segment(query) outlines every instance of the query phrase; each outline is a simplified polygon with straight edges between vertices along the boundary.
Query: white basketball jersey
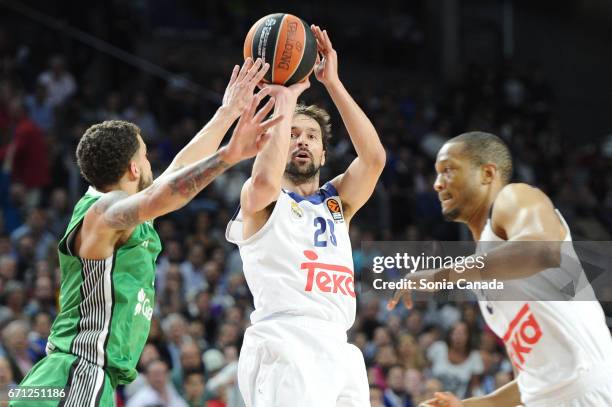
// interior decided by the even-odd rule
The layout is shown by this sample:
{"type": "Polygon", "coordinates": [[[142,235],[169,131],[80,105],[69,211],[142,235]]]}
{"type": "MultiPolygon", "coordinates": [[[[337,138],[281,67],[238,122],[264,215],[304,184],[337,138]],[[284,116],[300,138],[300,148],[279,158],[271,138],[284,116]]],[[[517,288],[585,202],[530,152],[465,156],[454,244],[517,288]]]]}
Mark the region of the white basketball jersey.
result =
{"type": "Polygon", "coordinates": [[[347,225],[344,219],[340,198],[334,186],[328,182],[314,194],[306,197],[284,190],[280,194],[272,212],[264,226],[248,239],[243,239],[243,229],[242,214],[240,209],[225,231],[227,240],[238,245],[243,262],[243,268],[248,285],[254,298],[255,311],[251,315],[251,323],[278,317],[299,316],[312,317],[341,325],[347,331],[354,322],[356,307],[352,252],[347,225]]]}
{"type": "MultiPolygon", "coordinates": [[[[569,267],[575,269],[579,261],[571,243],[563,245],[564,254],[560,269],[548,269],[525,279],[504,281],[505,298],[525,298],[525,301],[478,301],[485,321],[505,343],[509,357],[518,372],[518,384],[523,402],[527,405],[539,405],[538,401],[550,401],[579,394],[590,381],[583,379],[589,375],[608,375],[612,379],[612,339],[605,322],[605,316],[580,265],[578,281],[566,271],[569,267]],[[580,288],[580,292],[573,298],[564,296],[564,288],[569,282],[580,288]],[[537,301],[541,298],[559,298],[559,301],[537,301]]],[[[490,218],[483,230],[477,249],[478,253],[487,252],[487,242],[498,242],[504,240],[493,233],[490,218]]],[[[565,242],[572,242],[569,228],[558,210],[558,215],[566,230],[565,242]]]]}

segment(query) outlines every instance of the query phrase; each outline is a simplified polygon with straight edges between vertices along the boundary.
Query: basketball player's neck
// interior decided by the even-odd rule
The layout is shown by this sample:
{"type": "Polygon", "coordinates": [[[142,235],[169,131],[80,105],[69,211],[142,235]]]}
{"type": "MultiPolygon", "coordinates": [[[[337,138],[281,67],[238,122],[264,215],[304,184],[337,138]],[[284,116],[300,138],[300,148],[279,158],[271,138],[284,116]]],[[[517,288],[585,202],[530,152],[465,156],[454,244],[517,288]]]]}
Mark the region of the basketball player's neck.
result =
{"type": "Polygon", "coordinates": [[[138,192],[138,183],[129,181],[125,175],[117,183],[105,188],[99,191],[105,193],[113,191],[122,191],[127,193],[130,195],[134,194],[138,192]]]}
{"type": "Polygon", "coordinates": [[[301,196],[308,196],[314,194],[319,188],[319,176],[318,174],[307,180],[295,180],[289,177],[285,174],[283,177],[281,185],[283,189],[299,194],[301,196]]]}
{"type": "Polygon", "coordinates": [[[478,204],[473,210],[471,214],[467,219],[466,223],[475,241],[479,241],[480,237],[489,217],[492,207],[499,192],[502,188],[502,186],[495,183],[490,188],[480,199],[476,201],[478,204]]]}

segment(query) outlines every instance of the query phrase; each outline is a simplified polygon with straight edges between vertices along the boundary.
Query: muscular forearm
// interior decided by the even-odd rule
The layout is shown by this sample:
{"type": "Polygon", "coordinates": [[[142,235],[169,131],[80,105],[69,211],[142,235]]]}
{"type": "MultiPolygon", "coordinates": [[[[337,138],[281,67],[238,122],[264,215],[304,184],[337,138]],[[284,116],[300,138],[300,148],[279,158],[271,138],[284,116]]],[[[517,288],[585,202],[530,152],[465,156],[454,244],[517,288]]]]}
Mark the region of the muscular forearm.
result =
{"type": "Polygon", "coordinates": [[[225,146],[211,156],[172,173],[166,177],[159,179],[153,184],[144,190],[127,198],[119,196],[117,202],[110,201],[105,205],[100,206],[96,209],[102,213],[106,225],[114,229],[127,229],[145,221],[158,217],[178,209],[185,205],[198,193],[218,176],[235,163],[225,161],[225,146]]]}
{"type": "Polygon", "coordinates": [[[474,255],[473,257],[481,256],[481,264],[485,267],[478,267],[478,262],[474,261],[475,266],[460,272],[457,268],[443,272],[445,278],[449,281],[456,281],[461,278],[470,281],[479,281],[495,279],[502,280],[509,280],[526,278],[546,269],[559,266],[561,246],[559,242],[527,241],[519,242],[513,241],[501,243],[484,255],[474,255]]]}
{"type": "Polygon", "coordinates": [[[354,100],[340,81],[326,85],[328,92],[340,114],[356,151],[360,159],[367,163],[378,163],[382,158],[384,161],[384,148],[373,125],[364,112],[354,100]]]}
{"type": "Polygon", "coordinates": [[[285,169],[290,142],[291,132],[291,120],[296,104],[296,99],[291,96],[277,95],[274,115],[278,116],[282,115],[288,119],[282,121],[272,128],[272,135],[270,140],[262,150],[257,154],[252,171],[252,179],[256,184],[261,180],[267,184],[272,184],[276,185],[280,188],[281,179],[285,169]]]}
{"type": "Polygon", "coordinates": [[[488,395],[481,397],[468,399],[463,401],[464,407],[515,407],[521,404],[520,394],[516,380],[514,380],[498,389],[494,392],[488,395]]]}
{"type": "Polygon", "coordinates": [[[164,173],[164,175],[196,162],[202,158],[212,155],[219,147],[226,133],[238,117],[226,107],[221,106],[211,119],[193,138],[175,157],[171,164],[164,173]]]}

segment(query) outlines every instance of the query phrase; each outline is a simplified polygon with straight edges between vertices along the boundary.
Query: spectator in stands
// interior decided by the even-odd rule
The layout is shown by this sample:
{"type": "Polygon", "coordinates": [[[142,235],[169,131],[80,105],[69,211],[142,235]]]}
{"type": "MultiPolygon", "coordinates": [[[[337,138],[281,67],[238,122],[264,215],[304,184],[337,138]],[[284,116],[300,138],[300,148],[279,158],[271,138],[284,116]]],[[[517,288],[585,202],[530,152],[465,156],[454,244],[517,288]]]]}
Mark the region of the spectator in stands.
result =
{"type": "Polygon", "coordinates": [[[52,318],[50,314],[44,311],[41,311],[32,317],[32,330],[28,333],[29,348],[32,360],[35,363],[46,356],[46,345],[52,323],[52,318]]]}
{"type": "Polygon", "coordinates": [[[3,160],[9,151],[9,148],[13,148],[12,157],[11,179],[24,184],[28,189],[28,205],[36,205],[40,199],[41,188],[49,185],[50,179],[47,145],[42,130],[28,117],[23,101],[20,97],[15,97],[9,103],[9,124],[12,134],[10,144],[0,148],[0,160],[3,160]]]}
{"type": "Polygon", "coordinates": [[[146,377],[147,383],[128,400],[126,407],[146,407],[150,406],[171,407],[187,407],[187,403],[180,396],[173,386],[169,381],[168,368],[164,361],[154,360],[147,365],[146,370],[146,377]]]}
{"type": "Polygon", "coordinates": [[[167,348],[170,354],[172,364],[172,368],[180,366],[180,349],[185,342],[189,342],[192,340],[188,335],[188,326],[185,319],[182,315],[174,313],[167,316],[162,323],[163,329],[167,342],[167,348]]]}
{"type": "Polygon", "coordinates": [[[70,205],[69,204],[68,195],[66,189],[62,188],[55,188],[51,193],[49,207],[47,211],[49,222],[49,230],[56,238],[60,238],[65,232],[72,214],[70,205]]]}
{"type": "MultiPolygon", "coordinates": [[[[26,306],[25,311],[31,317],[41,312],[44,312],[50,315],[54,318],[57,314],[56,309],[56,300],[51,277],[47,276],[40,276],[35,279],[34,295],[26,306]]],[[[47,262],[43,262],[44,265],[47,262]]]]}
{"type": "Polygon", "coordinates": [[[47,87],[44,84],[38,83],[35,89],[35,93],[26,97],[25,102],[27,109],[29,115],[39,128],[48,134],[53,128],[55,120],[54,112],[54,108],[48,97],[47,87]]]}
{"type": "Polygon", "coordinates": [[[8,390],[12,387],[16,385],[13,376],[12,370],[9,362],[6,357],[0,356],[0,394],[7,394],[8,390]]]}
{"type": "Polygon", "coordinates": [[[13,379],[17,382],[21,382],[23,378],[31,369],[34,364],[34,361],[29,350],[29,343],[27,337],[30,328],[27,322],[18,319],[8,324],[4,329],[2,337],[6,357],[11,367],[13,379]]]}
{"type": "Polygon", "coordinates": [[[194,341],[182,343],[180,351],[180,364],[172,368],[171,378],[174,385],[179,392],[182,392],[182,385],[186,371],[200,371],[203,375],[205,371],[202,359],[202,352],[194,341]]]}
{"type": "Polygon", "coordinates": [[[159,353],[154,345],[148,342],[144,347],[136,368],[137,372],[137,376],[135,380],[127,385],[125,387],[124,393],[127,399],[131,398],[147,384],[147,381],[145,373],[146,367],[152,362],[160,359],[159,353]]]}
{"type": "Polygon", "coordinates": [[[3,295],[3,302],[5,305],[0,306],[0,325],[12,320],[28,319],[27,315],[24,311],[25,303],[25,292],[23,284],[14,280],[8,280],[5,285],[3,295]]]}
{"type": "Polygon", "coordinates": [[[139,91],[134,94],[133,99],[133,103],[124,110],[123,115],[124,119],[137,125],[141,130],[141,135],[146,143],[154,143],[158,141],[159,131],[156,118],[153,113],[148,109],[147,98],[145,92],[139,91]]]}
{"type": "Polygon", "coordinates": [[[384,392],[384,403],[385,407],[414,407],[411,399],[411,395],[407,393],[405,386],[404,373],[404,368],[400,365],[395,365],[389,369],[386,378],[387,389],[384,392]]]}
{"type": "Polygon", "coordinates": [[[19,241],[26,236],[33,238],[34,250],[34,260],[44,260],[48,258],[50,253],[57,247],[57,240],[47,229],[47,222],[48,218],[44,209],[40,207],[36,207],[29,211],[26,223],[12,233],[11,238],[14,243],[19,241]]]}
{"type": "Polygon", "coordinates": [[[63,57],[59,55],[56,55],[50,58],[49,69],[41,74],[38,79],[38,83],[44,85],[47,90],[49,103],[54,107],[62,107],[66,102],[77,90],[77,85],[74,78],[71,73],[67,71],[65,61],[63,57]]]}
{"type": "Polygon", "coordinates": [[[432,364],[432,376],[440,380],[443,385],[444,390],[456,394],[462,399],[470,396],[471,385],[473,385],[475,376],[482,374],[483,370],[483,364],[479,353],[470,347],[470,333],[465,323],[460,321],[455,324],[448,333],[446,341],[439,341],[431,345],[427,352],[427,355],[432,364]]]}
{"type": "Polygon", "coordinates": [[[193,370],[185,370],[182,385],[182,390],[185,400],[189,407],[202,407],[206,406],[206,401],[211,397],[206,393],[205,384],[205,380],[203,372],[198,369],[193,370]]]}

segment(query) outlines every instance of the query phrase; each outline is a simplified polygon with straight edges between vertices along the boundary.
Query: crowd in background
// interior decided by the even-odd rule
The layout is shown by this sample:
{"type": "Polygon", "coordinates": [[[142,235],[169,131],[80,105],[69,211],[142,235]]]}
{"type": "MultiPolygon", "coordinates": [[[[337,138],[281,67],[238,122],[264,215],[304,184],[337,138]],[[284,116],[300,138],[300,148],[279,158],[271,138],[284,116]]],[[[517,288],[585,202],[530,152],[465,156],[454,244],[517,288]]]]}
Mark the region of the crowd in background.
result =
{"type": "MultiPolygon", "coordinates": [[[[72,206],[85,189],[73,155],[80,136],[89,125],[107,119],[125,119],[140,126],[155,173],[159,173],[212,115],[216,103],[203,100],[180,82],[151,82],[145,87],[115,86],[102,89],[72,66],[71,57],[25,46],[0,27],[0,389],[19,381],[44,354],[45,342],[57,310],[60,276],[56,247],[71,216],[72,206]]],[[[567,143],[562,137],[554,112],[556,94],[539,69],[508,65],[493,67],[465,65],[463,79],[452,85],[424,83],[417,86],[385,88],[370,79],[348,82],[347,86],[375,124],[387,152],[387,164],[373,197],[351,224],[351,238],[359,275],[366,254],[361,251],[361,240],[454,240],[470,238],[461,226],[444,222],[433,188],[435,154],[446,139],[472,128],[496,133],[510,145],[515,161],[515,179],[542,187],[569,223],[575,237],[587,240],[612,240],[612,151],[597,143],[567,143]]],[[[136,381],[119,389],[118,399],[129,407],[145,406],[162,400],[169,406],[243,406],[236,384],[236,367],[243,334],[253,305],[237,249],[223,238],[226,225],[237,206],[240,189],[249,174],[250,162],[245,162],[220,177],[185,208],[155,221],[163,246],[156,268],[156,306],[148,341],[138,365],[139,376],[136,381]]],[[[451,391],[461,397],[486,394],[514,378],[501,341],[484,324],[476,303],[421,302],[412,310],[385,311],[383,298],[365,295],[359,297],[357,319],[348,337],[362,351],[367,364],[372,406],[413,407],[439,390],[451,391]]],[[[315,86],[304,95],[305,101],[326,107],[333,115],[333,139],[321,177],[322,182],[343,171],[354,156],[348,136],[323,88],[315,86]]],[[[212,76],[206,86],[221,93],[230,73],[228,64],[227,74],[212,76]]]]}

